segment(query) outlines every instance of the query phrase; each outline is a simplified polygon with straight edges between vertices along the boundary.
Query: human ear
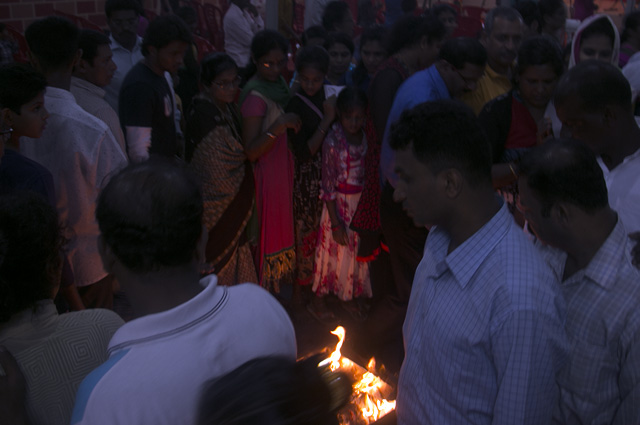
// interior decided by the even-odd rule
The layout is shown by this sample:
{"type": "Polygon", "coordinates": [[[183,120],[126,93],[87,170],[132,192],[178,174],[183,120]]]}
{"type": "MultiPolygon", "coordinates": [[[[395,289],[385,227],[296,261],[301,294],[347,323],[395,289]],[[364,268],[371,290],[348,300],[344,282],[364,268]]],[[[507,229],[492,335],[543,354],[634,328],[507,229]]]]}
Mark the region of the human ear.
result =
{"type": "Polygon", "coordinates": [[[451,199],[454,199],[458,197],[462,191],[464,184],[465,184],[464,177],[457,168],[449,168],[444,170],[439,174],[439,178],[442,182],[444,187],[444,191],[447,197],[451,199]]]}

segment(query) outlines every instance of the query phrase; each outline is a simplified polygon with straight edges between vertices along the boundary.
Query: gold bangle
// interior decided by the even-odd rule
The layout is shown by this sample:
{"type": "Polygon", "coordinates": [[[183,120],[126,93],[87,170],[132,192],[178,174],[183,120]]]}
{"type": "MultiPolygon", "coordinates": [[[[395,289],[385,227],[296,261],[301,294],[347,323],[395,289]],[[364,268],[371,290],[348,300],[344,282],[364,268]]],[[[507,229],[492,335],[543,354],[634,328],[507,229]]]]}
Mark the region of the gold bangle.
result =
{"type": "Polygon", "coordinates": [[[509,168],[515,179],[518,179],[518,176],[513,167],[512,163],[508,163],[509,168]]]}
{"type": "Polygon", "coordinates": [[[326,136],[327,130],[322,129],[319,125],[317,129],[321,132],[322,135],[326,136]]]}
{"type": "Polygon", "coordinates": [[[277,138],[277,136],[271,132],[267,131],[266,134],[271,140],[272,138],[272,140],[277,138]]]}

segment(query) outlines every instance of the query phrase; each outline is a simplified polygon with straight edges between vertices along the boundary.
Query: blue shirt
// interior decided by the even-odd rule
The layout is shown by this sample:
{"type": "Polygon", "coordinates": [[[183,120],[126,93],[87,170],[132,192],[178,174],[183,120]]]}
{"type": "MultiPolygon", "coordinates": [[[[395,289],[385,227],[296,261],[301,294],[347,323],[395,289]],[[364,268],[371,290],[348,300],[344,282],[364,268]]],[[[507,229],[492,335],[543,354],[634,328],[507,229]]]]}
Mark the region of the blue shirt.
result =
{"type": "Polygon", "coordinates": [[[633,245],[628,237],[623,223],[619,220],[614,229],[586,267],[562,282],[567,254],[554,248],[540,246],[543,257],[552,267],[561,286],[567,305],[567,323],[566,328],[571,348],[571,359],[559,376],[560,392],[560,409],[554,415],[555,424],[640,424],[640,307],[640,272],[633,266],[630,253],[633,245]]]}
{"type": "Polygon", "coordinates": [[[432,66],[422,71],[417,72],[407,79],[399,88],[394,99],[388,118],[383,139],[380,161],[382,185],[385,179],[389,181],[394,188],[396,186],[397,176],[393,171],[395,155],[390,146],[390,133],[391,125],[398,121],[403,111],[425,102],[451,98],[447,87],[435,65],[432,66]]]}
{"type": "Polygon", "coordinates": [[[505,204],[481,229],[447,255],[451,237],[438,225],[431,229],[425,247],[423,258],[416,272],[403,331],[406,355],[400,374],[397,401],[398,424],[475,424],[549,424],[559,395],[555,377],[566,360],[568,349],[564,327],[565,308],[559,286],[534,246],[515,223],[505,204]]]}

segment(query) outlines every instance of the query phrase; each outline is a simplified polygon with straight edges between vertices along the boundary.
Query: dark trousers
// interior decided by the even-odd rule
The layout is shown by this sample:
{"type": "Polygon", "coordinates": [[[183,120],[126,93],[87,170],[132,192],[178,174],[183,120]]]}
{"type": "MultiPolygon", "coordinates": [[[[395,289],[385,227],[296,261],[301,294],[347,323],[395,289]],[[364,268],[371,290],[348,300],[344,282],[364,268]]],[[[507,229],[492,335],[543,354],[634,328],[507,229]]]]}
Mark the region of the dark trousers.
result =
{"type": "Polygon", "coordinates": [[[422,258],[425,243],[428,232],[426,228],[416,227],[411,219],[402,208],[401,204],[393,201],[393,188],[387,181],[381,193],[380,211],[382,231],[386,243],[389,248],[389,257],[391,269],[391,279],[387,281],[382,300],[374,306],[368,325],[368,337],[378,342],[378,355],[381,356],[389,369],[399,368],[404,356],[402,329],[416,269],[422,258]]]}

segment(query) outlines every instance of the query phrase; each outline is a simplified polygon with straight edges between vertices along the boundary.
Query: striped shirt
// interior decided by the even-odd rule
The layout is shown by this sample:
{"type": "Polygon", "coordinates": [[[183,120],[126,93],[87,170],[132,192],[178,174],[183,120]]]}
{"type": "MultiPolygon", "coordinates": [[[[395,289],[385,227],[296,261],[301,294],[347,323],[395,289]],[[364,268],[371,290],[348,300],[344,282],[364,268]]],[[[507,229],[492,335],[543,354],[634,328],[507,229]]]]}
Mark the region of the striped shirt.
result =
{"type": "Polygon", "coordinates": [[[640,272],[632,265],[630,253],[632,246],[623,223],[619,220],[614,229],[587,266],[562,282],[567,253],[550,247],[540,246],[543,256],[551,266],[561,286],[567,305],[567,332],[571,347],[571,360],[559,377],[561,395],[559,408],[554,414],[554,422],[565,424],[640,424],[640,272]]]}
{"type": "Polygon", "coordinates": [[[564,304],[560,290],[552,274],[503,204],[500,210],[479,230],[451,253],[447,254],[450,238],[444,230],[436,226],[431,231],[427,239],[423,258],[416,272],[403,331],[406,355],[400,374],[397,402],[398,424],[549,424],[559,393],[555,380],[556,374],[565,362],[568,348],[564,331],[564,304]]]}

